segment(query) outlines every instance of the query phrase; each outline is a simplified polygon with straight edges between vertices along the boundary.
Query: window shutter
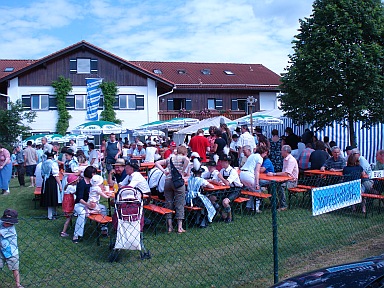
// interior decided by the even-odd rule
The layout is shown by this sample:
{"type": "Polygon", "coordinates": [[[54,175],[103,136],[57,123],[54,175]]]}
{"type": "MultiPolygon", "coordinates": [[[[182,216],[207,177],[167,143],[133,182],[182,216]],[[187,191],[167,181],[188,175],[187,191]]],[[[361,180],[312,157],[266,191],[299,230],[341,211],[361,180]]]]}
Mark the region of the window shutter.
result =
{"type": "Polygon", "coordinates": [[[90,70],[91,74],[97,74],[98,72],[98,60],[96,59],[91,59],[90,66],[90,70]]]}
{"type": "Polygon", "coordinates": [[[31,110],[31,96],[29,95],[22,95],[22,103],[24,110],[31,110]]]}
{"type": "Polygon", "coordinates": [[[231,102],[231,110],[238,110],[238,104],[237,99],[232,99],[231,102]]]}
{"type": "Polygon", "coordinates": [[[55,95],[49,95],[49,110],[57,110],[57,99],[55,95]]]}
{"type": "Polygon", "coordinates": [[[74,95],[68,95],[67,97],[66,95],[66,99],[67,109],[70,110],[74,110],[75,108],[75,99],[74,95]]]}
{"type": "MultiPolygon", "coordinates": [[[[100,98],[98,110],[104,110],[104,99],[102,94],[100,98]]],[[[87,106],[87,103],[86,104],[87,106]]]]}
{"type": "Polygon", "coordinates": [[[188,110],[192,110],[192,99],[186,99],[186,104],[185,109],[188,110]]]}
{"type": "Polygon", "coordinates": [[[174,108],[173,99],[167,99],[167,110],[169,111],[170,110],[174,110],[174,108]]]}
{"type": "Polygon", "coordinates": [[[220,110],[223,109],[223,100],[221,99],[216,99],[215,104],[215,108],[216,110],[220,110]]]}
{"type": "Polygon", "coordinates": [[[77,73],[77,60],[75,59],[70,59],[70,73],[77,73]]]}
{"type": "Polygon", "coordinates": [[[136,110],[144,110],[144,95],[136,95],[136,110]]]}

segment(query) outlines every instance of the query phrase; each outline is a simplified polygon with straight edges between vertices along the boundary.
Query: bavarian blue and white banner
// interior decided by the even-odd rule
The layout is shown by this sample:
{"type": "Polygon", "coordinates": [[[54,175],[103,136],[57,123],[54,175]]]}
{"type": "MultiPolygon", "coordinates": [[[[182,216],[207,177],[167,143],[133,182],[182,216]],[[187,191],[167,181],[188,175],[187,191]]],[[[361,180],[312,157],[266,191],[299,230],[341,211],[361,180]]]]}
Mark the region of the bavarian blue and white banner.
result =
{"type": "Polygon", "coordinates": [[[100,90],[99,86],[102,82],[103,79],[99,78],[86,78],[87,90],[87,119],[90,120],[98,120],[98,110],[101,93],[101,88],[100,90]]]}
{"type": "Polygon", "coordinates": [[[312,189],[312,212],[313,216],[316,216],[346,207],[356,204],[361,203],[362,200],[361,195],[361,179],[333,185],[322,187],[312,189]]]}

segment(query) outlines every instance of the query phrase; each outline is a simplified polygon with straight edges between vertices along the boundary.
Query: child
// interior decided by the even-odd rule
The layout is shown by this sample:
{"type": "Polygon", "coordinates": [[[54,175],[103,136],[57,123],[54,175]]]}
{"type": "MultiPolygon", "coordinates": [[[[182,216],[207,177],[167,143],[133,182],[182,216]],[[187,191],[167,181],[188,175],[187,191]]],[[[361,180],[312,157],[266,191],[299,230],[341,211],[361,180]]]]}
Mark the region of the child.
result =
{"type": "Polygon", "coordinates": [[[79,178],[80,177],[74,174],[69,174],[67,180],[67,184],[64,188],[64,193],[62,205],[62,209],[66,218],[62,232],[60,233],[61,237],[66,237],[70,236],[66,232],[70,222],[74,208],[75,202],[74,194],[76,193],[76,186],[78,182],[79,178]]]}
{"type": "Polygon", "coordinates": [[[111,193],[107,192],[105,193],[102,191],[100,186],[103,184],[103,180],[102,176],[98,175],[94,175],[89,183],[93,186],[90,188],[89,195],[87,206],[90,214],[97,214],[101,212],[99,205],[100,197],[101,196],[108,199],[110,197],[111,193]]]}
{"type": "Polygon", "coordinates": [[[17,240],[17,234],[14,225],[18,223],[18,211],[11,209],[6,209],[1,219],[0,224],[0,250],[1,248],[0,255],[1,260],[0,265],[0,271],[3,267],[5,261],[7,264],[10,271],[12,269],[17,288],[24,288],[20,283],[19,264],[19,254],[17,240]]]}

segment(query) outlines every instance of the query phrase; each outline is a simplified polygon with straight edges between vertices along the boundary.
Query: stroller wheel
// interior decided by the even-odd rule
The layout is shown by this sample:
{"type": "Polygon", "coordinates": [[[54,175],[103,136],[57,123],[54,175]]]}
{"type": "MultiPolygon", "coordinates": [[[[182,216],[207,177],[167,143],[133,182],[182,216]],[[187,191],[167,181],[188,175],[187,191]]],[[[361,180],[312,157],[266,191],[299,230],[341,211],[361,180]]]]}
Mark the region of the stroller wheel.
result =
{"type": "Polygon", "coordinates": [[[114,262],[118,262],[119,260],[119,250],[111,250],[113,251],[109,254],[108,259],[108,260],[110,263],[114,262]]]}

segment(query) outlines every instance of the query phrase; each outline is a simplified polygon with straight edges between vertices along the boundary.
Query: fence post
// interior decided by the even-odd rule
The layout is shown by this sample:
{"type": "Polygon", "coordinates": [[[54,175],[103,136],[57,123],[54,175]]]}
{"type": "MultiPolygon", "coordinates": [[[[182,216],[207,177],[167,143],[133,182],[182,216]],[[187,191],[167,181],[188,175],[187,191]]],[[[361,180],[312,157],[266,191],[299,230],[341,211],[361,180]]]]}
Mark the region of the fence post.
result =
{"type": "Polygon", "coordinates": [[[274,284],[275,284],[279,281],[278,270],[278,241],[277,220],[277,187],[278,183],[274,181],[271,182],[272,190],[272,219],[273,239],[273,248],[274,268],[274,284]]]}

